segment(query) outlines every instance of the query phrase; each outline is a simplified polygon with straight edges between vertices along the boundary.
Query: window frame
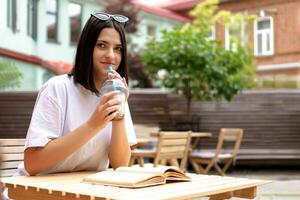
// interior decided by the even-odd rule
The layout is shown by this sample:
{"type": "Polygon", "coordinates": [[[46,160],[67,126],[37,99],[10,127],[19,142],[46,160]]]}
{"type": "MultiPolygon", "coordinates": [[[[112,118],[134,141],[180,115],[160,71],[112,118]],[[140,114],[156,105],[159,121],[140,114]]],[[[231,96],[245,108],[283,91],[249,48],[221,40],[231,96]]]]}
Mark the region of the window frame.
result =
{"type": "MultiPolygon", "coordinates": [[[[56,12],[50,12],[47,8],[46,11],[47,19],[49,15],[50,17],[50,15],[55,17],[55,36],[57,37],[53,38],[49,38],[48,33],[48,26],[46,26],[46,41],[49,42],[53,43],[57,43],[59,42],[58,37],[58,20],[59,4],[59,0],[55,0],[56,2],[56,12]]],[[[47,0],[46,3],[47,5],[47,0]]]]}
{"type": "Polygon", "coordinates": [[[274,26],[273,17],[269,16],[265,16],[255,20],[254,23],[254,55],[258,57],[263,56],[267,56],[274,55],[274,26]],[[265,20],[269,20],[270,24],[270,29],[268,30],[258,30],[258,23],[265,20]],[[262,51],[260,54],[258,51],[258,35],[261,34],[262,36],[262,51]],[[270,50],[268,51],[266,46],[267,42],[266,37],[267,34],[270,34],[270,50]]]}
{"type": "MultiPolygon", "coordinates": [[[[79,17],[80,21],[80,25],[78,35],[79,33],[78,38],[79,39],[82,27],[82,22],[83,22],[82,18],[83,14],[83,5],[81,3],[77,2],[69,1],[68,4],[69,7],[69,4],[76,4],[80,6],[80,15],[79,17]]],[[[71,21],[71,16],[70,18],[69,14],[68,12],[69,28],[69,37],[70,35],[69,41],[71,46],[72,46],[76,45],[78,41],[74,42],[73,40],[72,42],[72,36],[71,21]]]]}
{"type": "Polygon", "coordinates": [[[10,28],[15,34],[18,31],[17,22],[18,17],[17,12],[17,0],[8,0],[7,3],[7,27],[10,28]]]}
{"type": "Polygon", "coordinates": [[[146,25],[146,32],[147,38],[156,39],[157,35],[157,26],[154,24],[150,23],[146,25]],[[149,34],[150,33],[151,33],[152,31],[153,35],[149,34]],[[151,29],[153,30],[150,30],[151,29]]]}
{"type": "MultiPolygon", "coordinates": [[[[225,48],[226,50],[230,50],[230,49],[234,51],[236,50],[236,43],[233,43],[232,45],[230,38],[231,37],[230,30],[230,24],[229,26],[225,28],[225,48]]],[[[247,39],[249,39],[246,35],[246,26],[245,21],[242,20],[240,23],[239,38],[242,46],[244,46],[248,43],[247,39]]]]}
{"type": "Polygon", "coordinates": [[[207,37],[209,40],[216,40],[216,27],[217,26],[213,25],[211,27],[211,32],[210,33],[212,34],[207,37]]]}
{"type": "Polygon", "coordinates": [[[38,1],[40,0],[28,0],[27,3],[27,11],[28,9],[27,16],[27,35],[31,37],[32,39],[36,41],[37,40],[38,28],[38,20],[37,22],[38,14],[38,1]]]}

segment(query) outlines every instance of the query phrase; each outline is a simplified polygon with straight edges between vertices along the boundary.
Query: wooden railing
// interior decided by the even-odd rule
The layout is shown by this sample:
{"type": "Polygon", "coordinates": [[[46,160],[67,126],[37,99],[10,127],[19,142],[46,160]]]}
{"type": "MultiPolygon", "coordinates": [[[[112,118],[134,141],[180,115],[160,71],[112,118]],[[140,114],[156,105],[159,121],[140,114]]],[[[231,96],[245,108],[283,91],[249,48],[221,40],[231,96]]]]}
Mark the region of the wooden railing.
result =
{"type": "MultiPolygon", "coordinates": [[[[221,101],[202,102],[198,101],[193,101],[191,109],[194,116],[199,119],[199,131],[212,132],[214,136],[210,139],[206,139],[200,142],[201,148],[215,148],[215,144],[220,128],[243,128],[244,134],[238,159],[237,164],[250,164],[255,163],[268,164],[281,164],[285,165],[296,164],[300,166],[300,90],[275,90],[273,91],[247,91],[236,96],[231,102],[221,101]]],[[[149,90],[132,90],[129,99],[129,104],[134,123],[158,125],[166,123],[170,125],[174,124],[173,120],[179,117],[186,118],[186,101],[182,97],[165,92],[149,90]]],[[[0,138],[25,138],[37,92],[0,92],[0,138]]]]}

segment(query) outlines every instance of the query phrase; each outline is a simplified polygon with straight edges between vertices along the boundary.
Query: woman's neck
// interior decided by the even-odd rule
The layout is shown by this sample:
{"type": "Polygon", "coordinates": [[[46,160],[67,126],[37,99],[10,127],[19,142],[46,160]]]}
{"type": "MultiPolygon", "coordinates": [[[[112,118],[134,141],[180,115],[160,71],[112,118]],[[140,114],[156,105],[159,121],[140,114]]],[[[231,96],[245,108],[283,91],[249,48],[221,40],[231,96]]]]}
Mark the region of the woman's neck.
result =
{"type": "Polygon", "coordinates": [[[104,81],[106,80],[104,79],[98,78],[94,78],[95,85],[98,91],[99,91],[102,86],[104,81]]]}

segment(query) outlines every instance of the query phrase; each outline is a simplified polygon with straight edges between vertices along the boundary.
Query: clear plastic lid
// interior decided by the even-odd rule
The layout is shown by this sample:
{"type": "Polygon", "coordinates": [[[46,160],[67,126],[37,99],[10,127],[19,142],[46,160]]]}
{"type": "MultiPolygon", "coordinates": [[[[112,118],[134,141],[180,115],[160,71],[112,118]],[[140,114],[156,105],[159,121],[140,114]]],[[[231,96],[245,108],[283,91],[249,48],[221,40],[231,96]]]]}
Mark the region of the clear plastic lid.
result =
{"type": "MultiPolygon", "coordinates": [[[[111,91],[115,91],[118,90],[125,94],[127,91],[127,89],[123,81],[117,78],[108,78],[103,84],[101,89],[100,90],[100,94],[103,94],[111,91]]],[[[108,73],[112,73],[112,66],[109,66],[108,69],[108,73]]]]}

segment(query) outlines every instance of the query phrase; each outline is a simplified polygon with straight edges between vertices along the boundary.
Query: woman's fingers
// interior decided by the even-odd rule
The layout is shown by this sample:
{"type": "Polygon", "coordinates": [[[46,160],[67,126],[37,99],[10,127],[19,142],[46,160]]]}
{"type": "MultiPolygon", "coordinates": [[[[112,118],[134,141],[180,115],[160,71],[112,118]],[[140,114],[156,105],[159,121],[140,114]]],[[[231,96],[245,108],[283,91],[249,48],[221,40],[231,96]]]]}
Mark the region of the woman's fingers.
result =
{"type": "Polygon", "coordinates": [[[126,95],[125,93],[126,101],[128,99],[129,95],[129,90],[126,79],[125,78],[124,76],[122,79],[125,86],[127,90],[126,91],[126,95]]]}
{"type": "Polygon", "coordinates": [[[113,112],[112,112],[108,114],[105,118],[106,121],[110,121],[114,119],[117,114],[117,111],[113,112]]]}
{"type": "Polygon", "coordinates": [[[127,82],[125,78],[126,77],[121,77],[119,73],[117,73],[114,69],[113,71],[109,73],[109,78],[117,78],[121,80],[122,80],[122,81],[127,89],[126,98],[127,99],[129,95],[129,92],[127,82]]]}
{"type": "Polygon", "coordinates": [[[117,78],[121,80],[122,80],[122,78],[118,72],[114,70],[112,70],[112,71],[108,73],[108,78],[117,78]]]}
{"type": "MultiPolygon", "coordinates": [[[[108,101],[104,101],[100,104],[102,104],[104,108],[105,109],[112,106],[119,105],[119,107],[122,102],[122,99],[121,99],[116,96],[112,98],[107,100],[108,101]]],[[[119,91],[116,92],[119,93],[119,91]]]]}
{"type": "Polygon", "coordinates": [[[112,92],[108,92],[104,94],[101,98],[100,104],[104,104],[111,99],[113,99],[113,97],[117,95],[119,92],[120,91],[110,91],[112,92]]]}

